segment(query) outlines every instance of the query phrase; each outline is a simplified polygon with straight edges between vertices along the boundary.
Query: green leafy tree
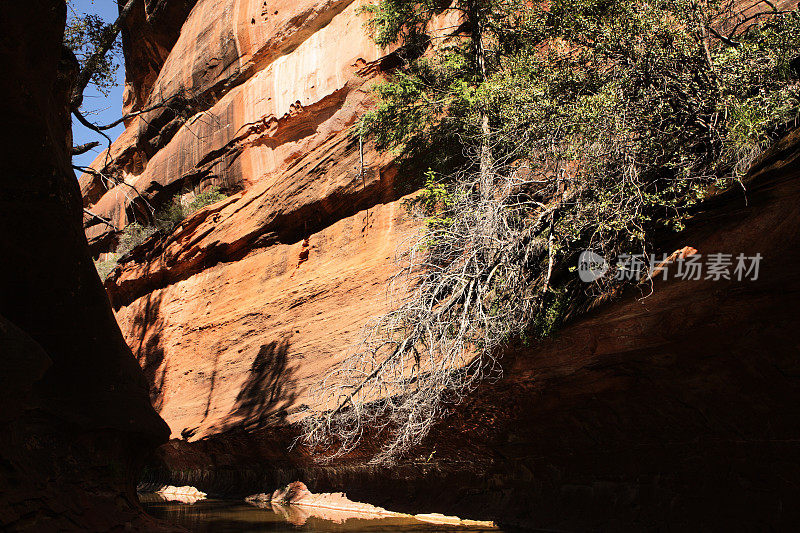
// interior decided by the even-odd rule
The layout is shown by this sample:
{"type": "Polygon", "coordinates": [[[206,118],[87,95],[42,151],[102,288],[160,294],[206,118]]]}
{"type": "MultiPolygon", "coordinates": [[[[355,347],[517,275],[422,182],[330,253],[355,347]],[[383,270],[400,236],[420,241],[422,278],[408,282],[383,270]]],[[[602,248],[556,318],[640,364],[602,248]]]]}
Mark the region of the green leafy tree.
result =
{"type": "Polygon", "coordinates": [[[65,30],[64,43],[75,55],[82,70],[86,68],[90,59],[96,56],[98,50],[102,48],[104,43],[108,42],[112,43],[105,54],[97,57],[94,61],[94,67],[89,79],[91,84],[97,87],[103,94],[108,95],[108,91],[116,85],[115,76],[118,66],[117,61],[121,52],[121,43],[118,37],[118,33],[110,34],[115,31],[112,24],[108,24],[100,17],[94,14],[77,12],[74,7],[74,2],[69,1],[68,5],[70,15],[65,30]]]}
{"type": "MultiPolygon", "coordinates": [[[[538,7],[526,29],[530,45],[502,59],[503,65],[489,83],[488,98],[502,120],[501,145],[515,145],[522,136],[530,140],[525,158],[530,169],[543,180],[559,172],[570,182],[561,184],[574,198],[560,209],[555,228],[562,248],[595,247],[612,257],[623,252],[651,253],[654,235],[662,228],[680,229],[694,204],[715,191],[737,185],[754,159],[785,130],[784,124],[798,116],[797,74],[790,66],[800,52],[800,20],[796,11],[780,12],[764,2],[762,16],[752,18],[747,26],[737,24],[746,18],[735,11],[735,3],[674,0],[656,3],[625,0],[610,3],[597,0],[556,0],[547,9],[538,7]],[[724,35],[715,29],[727,26],[735,29],[724,35]]],[[[543,199],[556,193],[555,183],[540,194],[543,199]]]]}
{"type": "MultiPolygon", "coordinates": [[[[492,155],[490,146],[491,116],[481,97],[486,82],[498,64],[497,59],[501,49],[512,47],[518,39],[513,30],[524,16],[525,1],[517,0],[459,0],[452,2],[429,0],[410,2],[399,0],[382,0],[363,9],[371,15],[370,26],[377,43],[383,46],[401,45],[400,55],[406,63],[397,70],[391,81],[378,87],[379,104],[376,110],[366,115],[362,123],[365,133],[373,134],[379,147],[401,150],[411,159],[429,155],[428,163],[438,169],[446,168],[459,158],[459,151],[465,139],[477,140],[480,156],[477,162],[486,181],[492,155]]],[[[484,183],[484,190],[490,190],[489,183],[484,183]]]]}
{"type": "Polygon", "coordinates": [[[402,271],[396,279],[396,306],[369,326],[362,347],[324,378],[315,392],[324,404],[306,418],[306,442],[334,454],[350,452],[365,434],[380,433],[386,445],[375,461],[391,461],[420,442],[436,421],[488,376],[497,375],[496,353],[512,336],[541,337],[553,333],[565,319],[627,288],[653,290],[652,272],[645,266],[640,279],[624,280],[614,259],[624,254],[649,255],[659,250],[659,236],[681,229],[701,201],[725,189],[744,186],[745,172],[760,153],[799,121],[800,17],[796,10],[782,11],[766,0],[740,13],[734,1],[660,0],[554,0],[546,3],[454,2],[380,0],[369,9],[379,44],[401,42],[406,61],[378,91],[379,104],[364,120],[364,132],[372,134],[379,146],[421,160],[444,149],[463,148],[464,160],[450,155],[434,160],[418,203],[423,225],[418,239],[400,253],[402,271]],[[570,270],[582,250],[595,249],[613,262],[611,272],[592,284],[581,283],[570,270]],[[460,13],[458,27],[437,41],[428,35],[432,21],[449,11],[460,13]]]}
{"type": "Polygon", "coordinates": [[[93,83],[102,91],[107,91],[113,84],[116,67],[114,63],[114,54],[118,54],[122,50],[118,38],[123,24],[132,10],[137,0],[128,0],[120,10],[118,18],[112,23],[108,24],[96,15],[76,12],[73,6],[72,2],[68,0],[67,4],[72,14],[65,30],[64,44],[73,51],[80,64],[80,71],[76,81],[71,100],[72,111],[81,122],[85,121],[78,111],[83,101],[83,93],[89,83],[93,83]]]}

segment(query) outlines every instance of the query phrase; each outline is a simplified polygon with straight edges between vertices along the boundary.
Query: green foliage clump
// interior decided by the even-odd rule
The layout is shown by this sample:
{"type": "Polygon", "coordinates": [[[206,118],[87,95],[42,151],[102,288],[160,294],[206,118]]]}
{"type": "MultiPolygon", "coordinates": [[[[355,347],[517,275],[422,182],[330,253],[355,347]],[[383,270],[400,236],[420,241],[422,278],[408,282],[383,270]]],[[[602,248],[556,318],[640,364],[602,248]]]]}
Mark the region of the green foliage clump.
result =
{"type": "Polygon", "coordinates": [[[762,5],[772,12],[743,21],[730,0],[553,0],[545,3],[520,0],[376,0],[368,8],[378,44],[400,43],[401,65],[387,82],[377,87],[378,106],[361,120],[359,135],[371,135],[380,149],[391,150],[428,172],[413,181],[426,183],[415,203],[425,222],[421,235],[398,256],[402,269],[391,282],[398,295],[394,308],[371,324],[361,348],[325,377],[315,392],[327,405],[304,420],[306,442],[328,453],[349,453],[370,428],[384,428],[388,439],[375,461],[390,461],[422,440],[435,419],[466,398],[481,380],[497,374],[497,354],[513,336],[536,339],[552,335],[571,315],[648,279],[617,279],[614,262],[626,254],[652,254],[664,234],[681,229],[699,202],[720,190],[740,184],[753,160],[799,117],[800,16],[797,11],[781,12],[768,1],[762,5]],[[583,284],[570,268],[587,248],[605,257],[612,264],[607,276],[583,284]],[[440,14],[454,23],[436,34],[440,14]]]}
{"type": "MultiPolygon", "coordinates": [[[[76,11],[71,0],[67,2],[70,13],[64,35],[64,43],[75,55],[82,69],[88,60],[95,53],[111,32],[116,32],[112,24],[108,24],[99,16],[76,11]]],[[[122,51],[121,39],[117,37],[108,53],[99,58],[95,65],[90,81],[99,91],[108,96],[110,89],[116,86],[116,74],[118,67],[118,61],[122,51]]]]}
{"type": "MultiPolygon", "coordinates": [[[[568,310],[568,293],[564,290],[554,290],[551,296],[534,317],[531,329],[534,339],[543,339],[551,336],[556,332],[563,321],[568,310]]],[[[523,339],[527,340],[527,331],[524,330],[520,333],[523,339]]]]}
{"type": "Polygon", "coordinates": [[[115,252],[121,257],[127,254],[148,239],[157,232],[157,228],[149,225],[144,225],[134,222],[126,226],[121,235],[115,252]]]}
{"type": "Polygon", "coordinates": [[[155,214],[155,224],[141,224],[136,222],[126,225],[119,238],[116,250],[103,261],[96,260],[95,265],[101,279],[105,280],[116,267],[120,259],[155,234],[165,235],[171,232],[182,220],[207,206],[218,202],[228,197],[217,186],[213,186],[200,193],[196,194],[188,204],[184,204],[178,196],[167,202],[165,206],[155,214]]]}
{"type": "Polygon", "coordinates": [[[459,136],[464,134],[477,135],[476,100],[476,83],[469,83],[470,73],[467,59],[466,45],[445,47],[437,56],[415,60],[413,70],[397,71],[391,80],[376,87],[375,91],[379,104],[362,118],[361,126],[366,133],[372,135],[379,149],[389,149],[409,160],[422,160],[437,171],[444,172],[457,160],[462,148],[459,136]],[[438,87],[437,91],[431,91],[431,87],[438,87]]]}
{"type": "Polygon", "coordinates": [[[203,208],[227,198],[227,195],[222,192],[218,186],[212,186],[202,192],[196,194],[188,204],[184,204],[179,196],[175,197],[172,201],[167,203],[156,215],[156,226],[159,232],[166,234],[173,230],[181,221],[203,208]]]}
{"type": "Polygon", "coordinates": [[[453,204],[452,194],[443,182],[439,179],[434,171],[429,169],[425,174],[425,186],[417,197],[409,202],[409,206],[417,205],[421,206],[426,216],[426,224],[432,229],[449,225],[452,221],[452,217],[440,216],[441,213],[451,208],[453,204]]]}
{"type": "Polygon", "coordinates": [[[175,197],[157,212],[155,218],[155,225],[159,232],[163,234],[167,234],[173,230],[185,217],[185,212],[186,208],[179,197],[175,197]]]}
{"type": "Polygon", "coordinates": [[[104,260],[94,260],[96,269],[102,281],[105,281],[119,263],[119,260],[135,248],[144,242],[157,232],[156,227],[149,225],[143,225],[135,222],[126,226],[119,238],[115,252],[108,254],[104,260]]]}
{"type": "MultiPolygon", "coordinates": [[[[800,16],[797,11],[768,13],[724,36],[716,30],[735,18],[734,5],[721,0],[699,3],[688,0],[641,1],[561,0],[531,5],[512,1],[466,0],[456,3],[471,24],[463,33],[426,41],[424,33],[432,17],[447,10],[440,2],[403,3],[396,0],[380,0],[369,8],[379,44],[401,41],[430,45],[427,55],[409,57],[392,79],[375,89],[380,104],[362,120],[363,131],[373,135],[379,148],[394,150],[412,159],[454,149],[476,153],[487,146],[494,159],[516,158],[543,184],[527,198],[535,202],[529,217],[559,194],[561,201],[552,229],[560,263],[572,260],[577,250],[592,248],[609,258],[622,253],[650,253],[658,232],[681,230],[697,202],[718,191],[738,184],[756,157],[786,130],[783,125],[799,116],[798,72],[791,65],[800,55],[800,16]],[[481,125],[488,119],[491,136],[481,125]]],[[[434,169],[455,182],[478,163],[470,158],[454,173],[454,157],[440,157],[434,169]]],[[[429,213],[432,226],[458,215],[440,203],[438,215],[429,213]]],[[[432,199],[429,182],[421,198],[432,199]]],[[[440,180],[436,187],[447,187],[446,180],[440,180]]],[[[495,184],[506,178],[495,175],[495,184]]]]}
{"type": "Polygon", "coordinates": [[[222,192],[218,186],[212,186],[205,190],[195,195],[191,202],[187,205],[186,216],[190,215],[209,205],[216,203],[228,198],[226,194],[222,192]]]}
{"type": "Polygon", "coordinates": [[[104,260],[95,260],[94,264],[101,281],[105,281],[111,273],[116,267],[118,263],[118,257],[116,253],[110,254],[108,258],[104,260]]]}
{"type": "Polygon", "coordinates": [[[363,117],[360,125],[362,133],[372,135],[379,149],[394,150],[406,162],[413,161],[423,168],[428,167],[445,174],[466,161],[462,152],[464,144],[482,134],[483,119],[488,111],[485,106],[485,84],[495,65],[498,51],[514,48],[519,38],[518,28],[530,8],[526,0],[460,0],[450,3],[433,0],[406,2],[402,0],[381,0],[363,8],[371,17],[369,26],[379,45],[402,44],[399,55],[404,62],[403,67],[395,71],[391,79],[375,88],[378,106],[363,117]],[[436,24],[436,17],[452,17],[453,13],[464,19],[461,29],[449,28],[442,34],[432,34],[431,26],[436,24]],[[496,43],[498,50],[485,47],[488,41],[496,43]]]}
{"type": "Polygon", "coordinates": [[[537,173],[563,172],[570,198],[560,210],[555,229],[565,259],[581,248],[597,248],[610,258],[623,252],[644,253],[652,252],[654,236],[662,229],[680,230],[695,204],[714,191],[735,185],[744,175],[752,162],[781,132],[781,124],[798,116],[798,87],[789,63],[800,54],[800,19],[797,12],[773,15],[736,36],[736,44],[713,38],[710,25],[727,17],[728,3],[710,2],[704,7],[681,0],[654,3],[626,0],[610,3],[597,0],[559,0],[534,13],[528,27],[532,44],[502,59],[497,70],[486,84],[487,107],[495,111],[501,145],[512,146],[523,136],[531,142],[526,158],[537,173]]]}

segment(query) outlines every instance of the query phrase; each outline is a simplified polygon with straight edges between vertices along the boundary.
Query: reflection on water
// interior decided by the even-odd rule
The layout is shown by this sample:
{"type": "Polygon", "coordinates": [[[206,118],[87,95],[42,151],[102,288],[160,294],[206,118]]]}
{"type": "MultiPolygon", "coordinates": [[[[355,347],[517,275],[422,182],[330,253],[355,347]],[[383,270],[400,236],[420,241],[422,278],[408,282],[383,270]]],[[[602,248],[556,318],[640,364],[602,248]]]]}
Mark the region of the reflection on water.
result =
{"type": "Polygon", "coordinates": [[[249,532],[289,532],[293,533],[340,532],[372,532],[391,533],[408,532],[427,533],[438,532],[453,533],[468,532],[475,533],[482,532],[503,533],[496,529],[467,528],[458,526],[436,525],[405,517],[390,517],[374,519],[349,518],[341,521],[326,520],[315,516],[303,516],[302,525],[294,525],[286,520],[290,520],[296,524],[301,522],[296,513],[301,509],[262,508],[254,506],[242,501],[210,500],[201,500],[191,504],[187,504],[171,501],[165,501],[156,495],[140,494],[140,500],[145,509],[152,515],[167,522],[182,526],[194,532],[236,533],[249,532]]]}

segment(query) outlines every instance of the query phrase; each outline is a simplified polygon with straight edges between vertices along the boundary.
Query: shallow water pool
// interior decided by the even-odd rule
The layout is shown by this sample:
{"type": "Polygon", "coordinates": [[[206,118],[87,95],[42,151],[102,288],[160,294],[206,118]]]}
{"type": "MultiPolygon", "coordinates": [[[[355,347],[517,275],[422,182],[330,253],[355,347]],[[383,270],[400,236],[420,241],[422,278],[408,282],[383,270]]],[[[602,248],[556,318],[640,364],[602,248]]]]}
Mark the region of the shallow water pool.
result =
{"type": "Polygon", "coordinates": [[[445,532],[452,533],[469,532],[474,533],[483,532],[502,533],[501,530],[476,527],[468,527],[433,524],[406,517],[390,517],[370,519],[336,516],[335,512],[323,518],[313,515],[311,510],[295,507],[262,508],[240,501],[210,499],[187,503],[166,501],[155,495],[140,495],[140,501],[149,514],[164,521],[184,527],[194,532],[234,533],[249,532],[381,532],[385,533],[404,532],[445,532]]]}

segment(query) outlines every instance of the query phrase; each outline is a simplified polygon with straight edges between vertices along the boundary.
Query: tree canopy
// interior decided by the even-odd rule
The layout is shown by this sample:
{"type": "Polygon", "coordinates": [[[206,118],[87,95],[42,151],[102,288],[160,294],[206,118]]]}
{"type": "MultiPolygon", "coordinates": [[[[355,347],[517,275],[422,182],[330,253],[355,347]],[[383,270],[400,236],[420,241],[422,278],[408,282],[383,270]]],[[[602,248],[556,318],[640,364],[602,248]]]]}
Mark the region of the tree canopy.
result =
{"type": "Polygon", "coordinates": [[[103,94],[108,95],[108,91],[116,85],[115,77],[122,49],[121,41],[118,30],[113,23],[107,23],[99,15],[80,11],[76,6],[75,0],[68,0],[68,19],[64,37],[64,43],[75,55],[82,70],[93,66],[89,79],[90,83],[98,88],[103,94]],[[111,43],[105,53],[99,54],[108,42],[111,43]]]}
{"type": "Polygon", "coordinates": [[[796,10],[781,10],[767,0],[740,12],[737,2],[725,0],[554,0],[550,2],[462,0],[456,2],[379,0],[367,8],[378,44],[400,43],[403,63],[376,91],[379,105],[362,119],[361,132],[422,170],[411,179],[425,180],[425,189],[412,204],[424,223],[418,238],[402,253],[394,308],[368,328],[363,345],[324,379],[316,392],[329,403],[306,419],[306,443],[347,454],[367,432],[379,433],[386,445],[376,461],[392,460],[423,439],[433,423],[489,376],[498,376],[497,351],[512,338],[535,342],[599,300],[615,297],[631,287],[644,296],[652,290],[658,262],[675,259],[663,246],[664,236],[681,229],[704,200],[724,190],[738,189],[746,202],[744,177],[753,160],[796,123],[800,104],[800,16],[796,10]],[[581,282],[574,271],[583,250],[591,250],[611,262],[609,274],[590,283],[581,282]],[[616,259],[635,255],[653,259],[635,276],[628,276],[629,265],[616,259]],[[450,17],[457,22],[437,31],[437,23],[450,17]]]}

